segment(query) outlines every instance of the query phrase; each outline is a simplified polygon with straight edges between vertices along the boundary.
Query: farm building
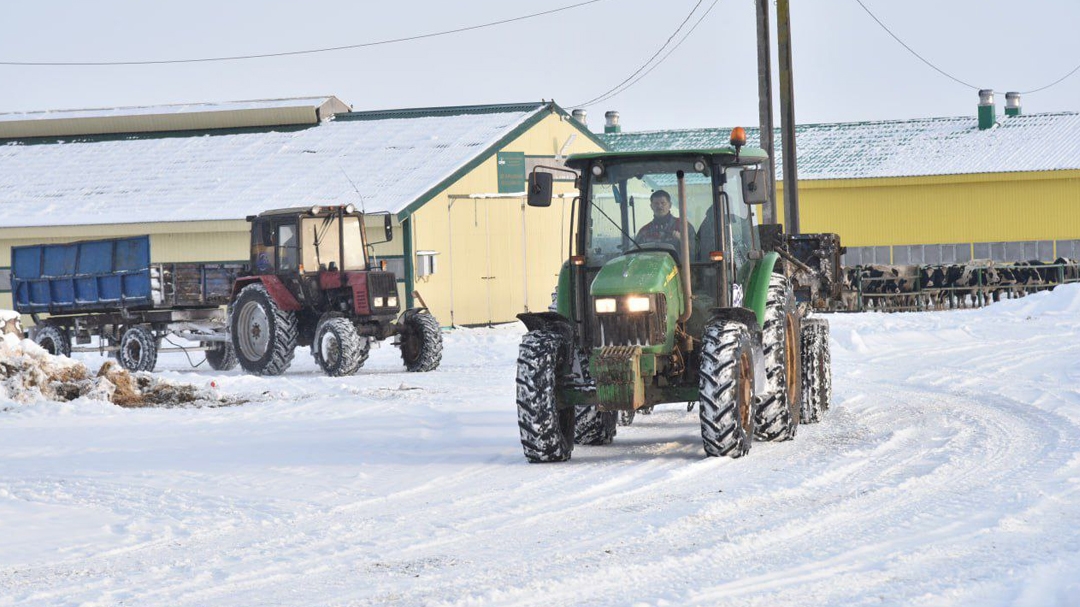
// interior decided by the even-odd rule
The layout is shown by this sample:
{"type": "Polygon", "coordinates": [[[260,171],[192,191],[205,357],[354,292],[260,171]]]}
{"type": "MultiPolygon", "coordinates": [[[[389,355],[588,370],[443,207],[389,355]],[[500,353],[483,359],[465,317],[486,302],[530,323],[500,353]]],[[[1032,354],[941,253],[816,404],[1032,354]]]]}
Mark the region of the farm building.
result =
{"type": "MultiPolygon", "coordinates": [[[[355,112],[335,97],[0,115],[0,308],[11,308],[9,259],[11,246],[149,234],[154,262],[249,261],[248,216],[273,208],[353,204],[371,214],[390,213],[395,227],[395,240],[375,246],[375,255],[398,274],[401,298],[411,305],[415,291],[445,326],[511,321],[520,311],[546,309],[565,252],[552,243],[565,242],[570,200],[560,200],[548,209],[527,208],[523,201],[526,173],[534,166],[554,163],[567,154],[602,150],[600,140],[552,102],[355,112]]],[[[375,240],[382,240],[382,218],[373,215],[367,225],[375,240]]],[[[573,182],[557,174],[557,192],[568,192],[573,182]]]]}
{"type": "MultiPolygon", "coordinates": [[[[875,263],[928,264],[984,259],[1001,261],[1052,260],[1058,257],[1080,258],[1080,113],[1067,113],[998,116],[981,125],[977,117],[935,118],[852,123],[799,125],[796,130],[801,232],[837,232],[848,249],[844,262],[848,265],[875,263]]],[[[599,135],[610,149],[619,151],[709,148],[727,144],[730,127],[646,132],[612,132],[599,135]]],[[[782,161],[778,157],[778,212],[782,223],[782,161]]],[[[747,129],[750,142],[758,141],[756,129],[747,129]]],[[[778,156],[780,135],[778,130],[775,138],[778,156]]]]}

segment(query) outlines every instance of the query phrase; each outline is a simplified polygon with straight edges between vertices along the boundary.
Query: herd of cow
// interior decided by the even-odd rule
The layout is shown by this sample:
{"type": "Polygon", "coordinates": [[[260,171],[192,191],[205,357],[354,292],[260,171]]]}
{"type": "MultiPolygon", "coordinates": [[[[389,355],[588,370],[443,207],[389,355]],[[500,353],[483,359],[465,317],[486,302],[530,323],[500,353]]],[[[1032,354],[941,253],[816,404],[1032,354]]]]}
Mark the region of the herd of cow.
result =
{"type": "Polygon", "coordinates": [[[1080,261],[1065,258],[1059,258],[1052,262],[1043,262],[1036,260],[1003,264],[986,261],[957,264],[929,265],[863,265],[844,268],[841,311],[887,311],[932,310],[978,307],[1006,298],[1018,297],[1065,283],[1080,281],[1080,261]]]}

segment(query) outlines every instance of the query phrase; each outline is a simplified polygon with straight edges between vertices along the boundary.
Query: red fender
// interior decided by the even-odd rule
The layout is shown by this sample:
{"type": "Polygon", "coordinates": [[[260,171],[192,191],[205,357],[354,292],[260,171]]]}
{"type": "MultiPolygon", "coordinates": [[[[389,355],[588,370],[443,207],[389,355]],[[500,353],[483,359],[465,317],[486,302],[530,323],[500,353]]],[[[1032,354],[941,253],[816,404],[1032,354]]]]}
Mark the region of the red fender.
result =
{"type": "Polygon", "coordinates": [[[301,310],[301,305],[288,289],[276,275],[260,275],[238,278],[233,285],[231,300],[234,300],[241,289],[256,282],[261,282],[268,292],[270,296],[281,309],[287,311],[297,311],[301,310]]]}

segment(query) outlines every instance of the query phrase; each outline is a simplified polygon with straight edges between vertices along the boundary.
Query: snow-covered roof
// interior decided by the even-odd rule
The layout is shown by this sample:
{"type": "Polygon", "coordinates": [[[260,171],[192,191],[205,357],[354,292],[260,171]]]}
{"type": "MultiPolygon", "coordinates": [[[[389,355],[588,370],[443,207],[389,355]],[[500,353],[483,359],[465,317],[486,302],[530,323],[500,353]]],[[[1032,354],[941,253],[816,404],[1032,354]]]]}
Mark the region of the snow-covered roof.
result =
{"type": "Polygon", "coordinates": [[[361,192],[366,210],[400,213],[552,105],[535,103],[344,113],[315,125],[217,131],[41,140],[0,140],[0,227],[12,227],[240,219],[272,208],[361,202],[352,184],[361,192]]]}
{"type": "MultiPolygon", "coordinates": [[[[1068,112],[998,117],[996,126],[980,131],[976,117],[936,118],[848,123],[798,125],[796,131],[799,180],[820,180],[1021,172],[1080,169],[1080,113],[1068,112]]],[[[640,151],[654,149],[703,149],[728,144],[730,128],[704,128],[698,129],[617,133],[598,135],[613,151],[640,151]]],[[[778,177],[782,177],[780,133],[777,129],[775,137],[778,177]]],[[[755,146],[759,140],[758,129],[747,128],[748,141],[755,146]]]]}

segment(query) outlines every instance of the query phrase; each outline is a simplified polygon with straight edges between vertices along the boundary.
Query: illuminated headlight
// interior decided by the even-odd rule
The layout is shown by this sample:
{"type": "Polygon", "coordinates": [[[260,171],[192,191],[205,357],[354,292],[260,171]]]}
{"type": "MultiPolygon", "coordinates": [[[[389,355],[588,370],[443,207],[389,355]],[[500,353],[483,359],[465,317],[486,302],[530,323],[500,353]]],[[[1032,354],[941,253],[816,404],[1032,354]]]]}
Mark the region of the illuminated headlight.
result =
{"type": "Polygon", "coordinates": [[[313,215],[317,215],[322,212],[322,207],[317,205],[314,205],[316,206],[312,206],[309,210],[309,213],[313,215]]]}
{"type": "Polygon", "coordinates": [[[352,204],[348,204],[345,208],[345,212],[348,214],[352,214],[355,213],[356,209],[354,205],[352,204]]]}
{"type": "Polygon", "coordinates": [[[373,307],[384,307],[384,303],[385,301],[384,297],[379,296],[381,297],[374,297],[373,300],[373,307]]]}
{"type": "Polygon", "coordinates": [[[595,300],[595,311],[598,313],[614,313],[616,310],[616,300],[613,298],[602,298],[595,300]]]}
{"type": "Polygon", "coordinates": [[[397,307],[398,305],[398,298],[395,296],[391,296],[387,298],[387,306],[390,307],[397,307]]]}
{"type": "Polygon", "coordinates": [[[626,299],[627,310],[630,312],[648,312],[651,308],[651,302],[648,297],[636,296],[631,296],[626,299]]]}

